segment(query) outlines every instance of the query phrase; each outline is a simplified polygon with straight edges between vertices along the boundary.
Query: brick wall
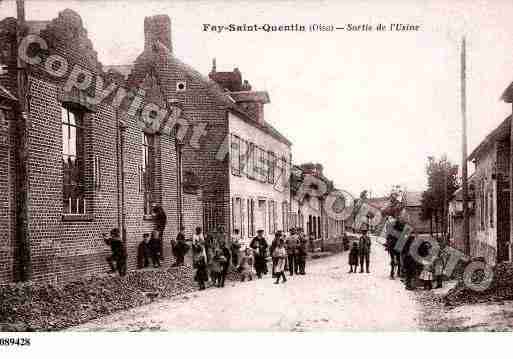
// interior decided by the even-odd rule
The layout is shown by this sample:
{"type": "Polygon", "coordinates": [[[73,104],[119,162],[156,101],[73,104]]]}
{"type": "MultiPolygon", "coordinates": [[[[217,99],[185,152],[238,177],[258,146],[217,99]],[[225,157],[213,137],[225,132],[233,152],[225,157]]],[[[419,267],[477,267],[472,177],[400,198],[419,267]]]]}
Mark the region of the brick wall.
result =
{"type": "Polygon", "coordinates": [[[196,227],[203,227],[203,217],[202,219],[203,207],[202,200],[200,196],[196,194],[190,194],[184,193],[183,198],[183,224],[185,228],[185,234],[187,238],[191,238],[194,232],[196,227]]]}
{"type": "MultiPolygon", "coordinates": [[[[97,75],[105,76],[79,16],[70,10],[65,10],[40,33],[49,45],[49,52],[38,54],[45,60],[48,54],[58,54],[67,59],[69,66],[68,74],[61,78],[51,76],[40,66],[31,66],[30,71],[30,89],[29,174],[29,233],[31,246],[33,281],[66,281],[108,270],[105,258],[109,253],[109,249],[102,241],[101,234],[121,225],[121,148],[123,142],[123,151],[125,186],[126,238],[129,269],[134,269],[136,262],[136,250],[144,232],[150,232],[154,227],[153,221],[144,217],[143,195],[139,187],[139,167],[141,163],[141,128],[137,117],[124,114],[122,109],[113,108],[110,97],[90,111],[84,113],[84,135],[86,215],[71,221],[68,215],[63,217],[63,184],[61,111],[62,89],[72,67],[77,64],[97,75]],[[100,181],[93,181],[93,163],[96,157],[100,161],[100,181]],[[128,126],[124,132],[118,132],[117,117],[122,117],[128,126]]],[[[169,239],[176,235],[177,202],[175,141],[173,137],[163,135],[156,142],[158,160],[155,191],[168,215],[168,225],[165,232],[166,254],[170,252],[169,239]]],[[[0,177],[0,189],[3,195],[0,199],[0,223],[2,234],[0,245],[11,254],[14,235],[7,236],[10,221],[5,219],[9,201],[6,195],[14,191],[5,190],[14,178],[12,173],[7,177],[0,177]]],[[[0,283],[13,281],[13,256],[2,255],[0,262],[0,283]]],[[[1,166],[8,166],[9,161],[4,161],[4,157],[9,158],[8,147],[0,147],[1,166]]],[[[15,134],[11,132],[9,140],[14,144],[15,134]]],[[[72,96],[81,97],[77,90],[72,96]]],[[[92,94],[93,86],[86,93],[92,94]]],[[[2,168],[2,174],[9,173],[2,168]]]]}
{"type": "MultiPolygon", "coordinates": [[[[6,109],[0,109],[0,228],[0,283],[12,281],[16,263],[14,257],[16,249],[15,232],[15,185],[14,181],[15,169],[15,121],[14,112],[6,108],[13,108],[16,104],[0,98],[0,105],[6,109]]],[[[12,68],[16,66],[16,20],[13,18],[7,18],[0,21],[0,63],[12,68]]],[[[0,82],[12,95],[16,96],[16,71],[9,70],[6,74],[0,76],[0,82]]]]}
{"type": "MultiPolygon", "coordinates": [[[[185,119],[190,125],[183,140],[184,146],[182,150],[182,168],[197,176],[201,185],[201,198],[192,199],[191,196],[184,195],[183,202],[184,219],[190,217],[184,224],[188,233],[196,226],[203,226],[203,205],[199,205],[199,201],[215,204],[217,216],[225,227],[229,228],[229,201],[228,178],[228,160],[219,161],[215,157],[228,132],[227,127],[227,104],[221,100],[215,84],[182,62],[171,53],[171,49],[160,47],[156,52],[148,46],[135,62],[133,71],[128,77],[127,83],[130,88],[134,88],[140,85],[149,74],[155,77],[154,86],[159,86],[159,91],[149,90],[150,94],[160,93],[163,98],[148,97],[145,101],[157,103],[163,101],[165,107],[171,102],[179,104],[183,111],[181,117],[185,119]],[[207,135],[201,137],[198,143],[199,147],[195,148],[190,141],[193,131],[193,127],[202,123],[206,125],[207,135]],[[185,90],[177,90],[177,82],[185,82],[185,90]]],[[[162,21],[162,17],[145,19],[145,26],[152,28],[152,20],[159,21],[158,34],[152,34],[154,40],[164,36],[161,43],[166,44],[170,29],[162,29],[168,21],[162,21]]],[[[176,225],[172,234],[176,236],[176,225]]]]}

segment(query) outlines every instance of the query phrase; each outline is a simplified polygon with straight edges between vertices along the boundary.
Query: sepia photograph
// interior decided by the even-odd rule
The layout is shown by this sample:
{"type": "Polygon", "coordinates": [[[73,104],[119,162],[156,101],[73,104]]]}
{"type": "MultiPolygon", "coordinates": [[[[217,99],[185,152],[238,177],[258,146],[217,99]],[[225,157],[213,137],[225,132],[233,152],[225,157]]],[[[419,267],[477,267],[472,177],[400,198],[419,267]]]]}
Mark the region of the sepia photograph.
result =
{"type": "MultiPolygon", "coordinates": [[[[283,335],[292,346],[310,333],[334,333],[347,342],[358,333],[399,333],[464,332],[511,332],[513,328],[513,196],[512,104],[513,100],[513,54],[508,47],[513,35],[513,3],[506,1],[369,1],[132,0],[0,0],[0,350],[19,351],[51,332],[60,340],[71,338],[85,348],[85,333],[106,341],[115,333],[126,335],[124,342],[165,341],[176,333],[194,333],[200,342],[211,333],[225,333],[233,342],[241,335],[263,333],[283,335]]],[[[360,350],[367,339],[359,337],[360,350]]]]}

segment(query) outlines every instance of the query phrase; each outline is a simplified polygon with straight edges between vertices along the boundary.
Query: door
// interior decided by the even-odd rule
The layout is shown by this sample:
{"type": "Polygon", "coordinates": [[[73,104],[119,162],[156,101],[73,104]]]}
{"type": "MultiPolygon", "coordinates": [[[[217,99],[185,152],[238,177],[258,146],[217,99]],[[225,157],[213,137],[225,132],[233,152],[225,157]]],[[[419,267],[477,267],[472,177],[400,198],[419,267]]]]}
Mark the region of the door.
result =
{"type": "Polygon", "coordinates": [[[496,195],[497,207],[497,263],[509,260],[509,248],[510,226],[510,215],[509,211],[510,207],[510,198],[509,181],[505,180],[497,181],[497,191],[496,195]]]}

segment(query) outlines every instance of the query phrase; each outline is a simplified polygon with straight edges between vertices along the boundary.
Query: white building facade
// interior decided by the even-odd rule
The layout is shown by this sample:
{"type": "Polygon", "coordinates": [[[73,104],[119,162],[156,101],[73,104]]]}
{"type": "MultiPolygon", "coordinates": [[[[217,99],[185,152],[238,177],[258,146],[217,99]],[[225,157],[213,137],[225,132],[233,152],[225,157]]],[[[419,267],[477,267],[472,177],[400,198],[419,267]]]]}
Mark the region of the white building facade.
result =
{"type": "Polygon", "coordinates": [[[291,146],[289,142],[273,134],[263,121],[255,122],[234,113],[229,113],[228,118],[230,136],[230,170],[229,183],[231,202],[231,232],[233,236],[238,229],[242,244],[246,246],[255,235],[258,230],[263,230],[269,243],[277,230],[287,231],[291,225],[289,216],[290,208],[290,189],[289,180],[290,176],[291,146]]]}

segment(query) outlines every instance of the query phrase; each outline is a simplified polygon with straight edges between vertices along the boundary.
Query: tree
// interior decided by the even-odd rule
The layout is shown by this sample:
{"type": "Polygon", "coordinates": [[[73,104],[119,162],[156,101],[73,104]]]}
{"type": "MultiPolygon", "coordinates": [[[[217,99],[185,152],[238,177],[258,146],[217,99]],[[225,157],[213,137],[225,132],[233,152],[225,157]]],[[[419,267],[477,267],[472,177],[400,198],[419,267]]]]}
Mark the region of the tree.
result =
{"type": "Polygon", "coordinates": [[[433,235],[433,224],[434,222],[436,238],[441,233],[444,239],[447,237],[447,229],[448,203],[453,199],[454,193],[459,186],[458,171],[458,166],[453,164],[448,159],[444,154],[439,160],[430,155],[426,167],[426,171],[428,182],[428,187],[423,193],[421,203],[422,209],[421,218],[425,220],[430,220],[430,225],[431,235],[433,235]]]}

